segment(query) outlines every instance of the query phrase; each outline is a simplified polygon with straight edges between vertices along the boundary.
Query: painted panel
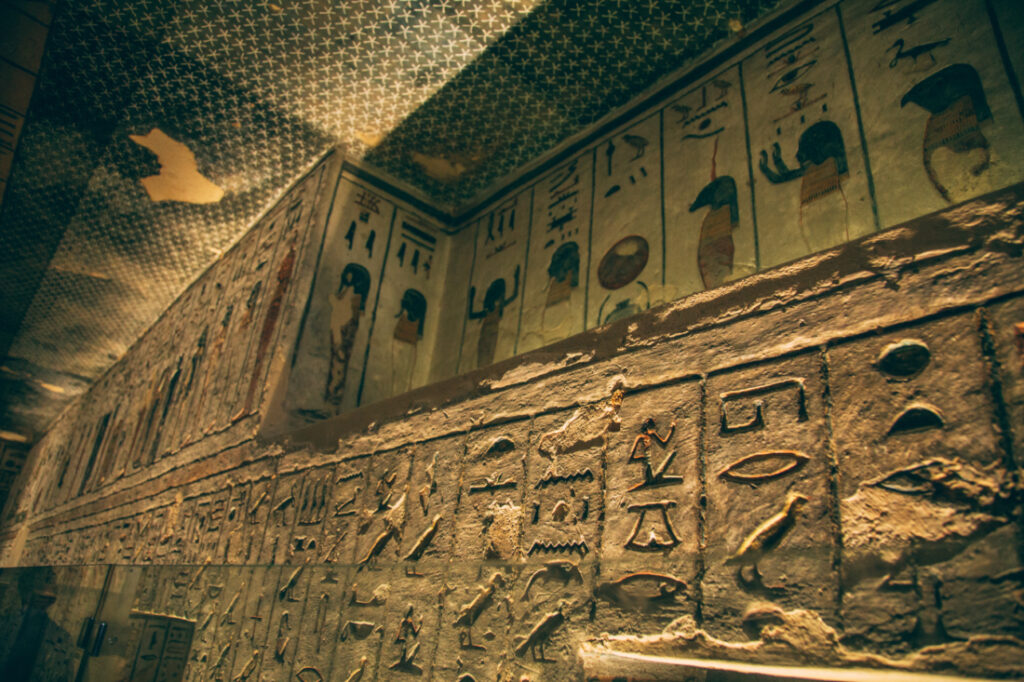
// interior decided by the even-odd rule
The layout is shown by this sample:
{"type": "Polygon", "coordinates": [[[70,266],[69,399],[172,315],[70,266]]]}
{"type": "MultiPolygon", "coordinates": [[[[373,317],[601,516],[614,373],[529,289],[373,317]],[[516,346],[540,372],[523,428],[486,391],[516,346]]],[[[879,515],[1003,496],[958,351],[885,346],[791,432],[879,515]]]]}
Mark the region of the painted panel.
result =
{"type": "Polygon", "coordinates": [[[393,204],[344,176],[340,181],[335,200],[335,208],[329,221],[308,314],[299,342],[300,346],[296,364],[292,371],[286,409],[308,419],[323,418],[356,406],[383,266],[396,209],[393,204]]]}
{"type": "Polygon", "coordinates": [[[554,170],[533,187],[533,214],[527,270],[524,281],[523,306],[517,349],[520,353],[544,346],[584,330],[585,272],[589,249],[591,200],[593,189],[593,154],[588,152],[554,170]]]}
{"type": "Polygon", "coordinates": [[[885,228],[1024,179],[1024,124],[1009,84],[983,0],[933,0],[925,3],[894,0],[851,0],[841,6],[860,96],[860,108],[875,177],[880,221],[885,228]]]}
{"type": "Polygon", "coordinates": [[[316,260],[305,257],[315,236],[318,243],[312,245],[314,252],[319,246],[319,224],[313,224],[323,215],[316,205],[326,199],[327,192],[321,190],[325,187],[326,166],[322,163],[320,168],[311,173],[299,188],[289,194],[289,204],[274,266],[270,274],[271,279],[261,325],[250,341],[252,356],[244,402],[234,417],[251,414],[262,406],[268,377],[272,371],[281,372],[282,351],[276,364],[271,351],[277,348],[284,331],[298,324],[298,319],[293,322],[294,308],[292,302],[297,299],[305,302],[309,294],[309,278],[304,275],[316,260]]]}
{"type": "Polygon", "coordinates": [[[666,295],[672,298],[683,296],[751,274],[757,270],[757,259],[742,91],[739,66],[734,66],[709,79],[673,102],[664,111],[664,156],[666,281],[666,295]]]}
{"type": "Polygon", "coordinates": [[[829,9],[795,26],[780,31],[742,63],[752,160],[755,165],[755,207],[757,215],[761,268],[772,267],[873,232],[876,227],[863,151],[860,142],[855,106],[839,23],[835,10],[829,9]]]}
{"type": "Polygon", "coordinates": [[[428,382],[433,349],[439,333],[439,312],[443,305],[444,274],[447,267],[449,239],[439,228],[414,213],[399,209],[395,223],[393,238],[384,270],[369,350],[366,372],[359,404],[371,404],[389,396],[398,395],[428,382]]]}
{"type": "Polygon", "coordinates": [[[467,323],[462,342],[459,369],[463,372],[492,364],[514,354],[520,313],[523,270],[529,231],[531,193],[523,192],[500,203],[476,224],[476,250],[467,308],[467,323]]]}
{"type": "Polygon", "coordinates": [[[586,326],[590,328],[636,314],[663,300],[662,281],[663,241],[660,172],[660,116],[655,114],[619,132],[596,147],[594,166],[595,177],[590,256],[589,260],[586,326]]]}

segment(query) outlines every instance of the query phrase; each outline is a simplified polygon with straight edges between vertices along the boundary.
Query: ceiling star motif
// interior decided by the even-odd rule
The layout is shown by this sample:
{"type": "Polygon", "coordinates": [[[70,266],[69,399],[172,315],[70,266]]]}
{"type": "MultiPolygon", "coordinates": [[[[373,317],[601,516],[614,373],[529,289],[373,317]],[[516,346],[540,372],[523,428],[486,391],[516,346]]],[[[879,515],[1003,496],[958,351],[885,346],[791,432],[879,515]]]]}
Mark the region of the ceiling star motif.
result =
{"type": "Polygon", "coordinates": [[[68,0],[59,5],[0,217],[0,251],[5,279],[2,311],[10,345],[6,373],[0,373],[1,428],[38,434],[62,406],[113,364],[188,284],[235,241],[254,219],[323,153],[340,143],[352,157],[412,185],[449,211],[468,205],[495,182],[622,104],[667,73],[695,59],[730,34],[729,21],[748,23],[774,7],[778,0],[282,0],[273,3],[250,0],[68,0]],[[199,172],[226,193],[213,205],[150,200],[139,180],[160,173],[155,155],[130,140],[156,128],[194,152],[199,172]]]}

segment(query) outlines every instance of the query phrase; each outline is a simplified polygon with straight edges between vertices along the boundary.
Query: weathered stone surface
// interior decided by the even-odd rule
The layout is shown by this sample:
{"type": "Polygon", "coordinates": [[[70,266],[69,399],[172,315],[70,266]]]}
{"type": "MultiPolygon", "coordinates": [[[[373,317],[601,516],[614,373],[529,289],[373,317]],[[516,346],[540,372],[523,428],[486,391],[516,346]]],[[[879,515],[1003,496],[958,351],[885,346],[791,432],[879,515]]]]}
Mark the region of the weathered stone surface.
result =
{"type": "MultiPolygon", "coordinates": [[[[70,566],[19,585],[11,573],[0,573],[0,607],[15,638],[33,585],[58,583],[61,600],[80,582],[95,597],[108,574],[136,611],[182,618],[195,624],[187,677],[212,680],[577,679],[580,650],[724,658],[730,661],[1021,676],[1022,493],[1019,475],[1024,439],[1024,283],[1021,278],[1023,187],[1018,185],[743,279],[758,263],[721,264],[724,286],[671,302],[673,287],[701,288],[654,244],[646,304],[636,284],[589,297],[563,273],[549,273],[545,243],[489,242],[485,222],[476,222],[476,243],[508,261],[490,271],[462,258],[432,281],[423,340],[402,294],[426,275],[385,250],[386,216],[349,202],[334,218],[322,257],[318,250],[329,208],[318,168],[183,297],[150,334],[40,441],[11,497],[0,533],[0,563],[70,566]],[[403,268],[395,279],[373,278],[363,295],[395,310],[362,315],[352,349],[313,290],[314,269],[330,274],[316,289],[354,309],[341,272],[355,263],[403,268]],[[578,330],[653,304],[656,308],[492,365],[515,345],[510,335],[489,349],[489,327],[511,335],[522,304],[540,315],[521,327],[551,340],[563,300],[591,315],[563,326],[578,330]],[[370,369],[371,396],[433,376],[438,383],[359,407],[361,379],[339,380],[338,369],[390,357],[404,372],[370,369]],[[446,332],[471,372],[443,379],[460,361],[457,351],[427,367],[427,350],[446,332]],[[483,288],[502,277],[504,309],[479,309],[483,288]],[[471,279],[478,284],[468,345],[460,343],[471,279]],[[354,221],[366,254],[356,258],[344,232],[354,221]],[[521,292],[513,295],[515,262],[529,252],[521,292]],[[380,228],[376,253],[365,246],[370,224],[380,228]],[[298,339],[304,318],[320,337],[298,339]]],[[[594,230],[599,251],[611,250],[631,206],[613,183],[661,156],[652,140],[682,148],[672,129],[652,118],[611,133],[617,142],[642,131],[651,156],[628,159],[608,148],[594,230]]],[[[768,194],[760,177],[736,227],[737,253],[756,260],[751,207],[763,212],[770,193],[791,207],[757,223],[785,239],[765,252],[797,255],[811,210],[782,176],[768,194]]],[[[851,53],[864,62],[871,8],[851,15],[846,1],[808,32],[836,59],[841,50],[841,12],[859,37],[851,53]]],[[[850,148],[849,176],[834,179],[852,191],[851,234],[872,231],[864,150],[850,148]]],[[[46,670],[72,669],[78,652],[68,644],[95,602],[55,611],[47,642],[65,650],[46,670]]],[[[696,107],[706,83],[720,89],[736,125],[736,64],[674,101],[696,107]]],[[[761,146],[780,135],[793,152],[805,121],[754,129],[761,146]]],[[[723,168],[744,156],[737,127],[719,159],[723,168]]],[[[696,229],[698,216],[676,195],[667,212],[696,229]]],[[[835,115],[849,143],[856,115],[848,107],[835,115]]],[[[121,640],[120,659],[147,630],[139,624],[121,640]]],[[[759,52],[742,56],[754,75],[767,69],[759,52]]],[[[635,228],[656,242],[656,222],[635,228]]],[[[596,277],[597,257],[579,282],[596,277]]],[[[848,98],[846,80],[829,90],[848,98]]],[[[472,246],[468,231],[450,242],[472,246]]]]}
{"type": "Polygon", "coordinates": [[[986,332],[992,343],[994,355],[990,360],[996,363],[993,379],[998,382],[997,393],[1001,398],[1003,412],[996,412],[996,419],[1000,435],[1011,443],[1017,467],[1024,465],[1024,299],[1015,298],[986,308],[986,332]]]}
{"type": "Polygon", "coordinates": [[[453,563],[447,577],[434,667],[435,675],[441,679],[456,679],[467,674],[476,679],[504,679],[510,675],[510,653],[511,633],[515,618],[517,601],[524,599],[522,590],[515,591],[522,568],[519,564],[487,563],[453,563]]]}
{"type": "Polygon", "coordinates": [[[814,352],[711,376],[706,383],[706,425],[705,440],[707,472],[706,571],[703,582],[704,614],[709,631],[737,636],[743,629],[742,615],[752,603],[766,599],[795,608],[811,609],[830,622],[835,622],[838,584],[835,569],[835,524],[830,515],[830,452],[824,395],[822,355],[814,352]]]}
{"type": "Polygon", "coordinates": [[[525,491],[525,461],[531,445],[531,422],[527,420],[481,430],[468,436],[462,471],[459,504],[456,521],[456,536],[461,540],[454,546],[453,556],[460,560],[519,561],[524,555],[521,539],[524,515],[523,506],[525,491]]]}
{"type": "Polygon", "coordinates": [[[973,675],[1008,677],[1021,675],[1020,653],[1024,647],[1024,641],[1013,637],[975,637],[966,641],[928,647],[903,657],[887,657],[846,648],[839,640],[837,633],[814,612],[802,610],[786,611],[773,604],[765,604],[748,612],[747,617],[754,623],[760,622],[758,636],[752,640],[741,641],[720,639],[697,627],[692,618],[684,617],[669,626],[663,634],[640,637],[626,635],[606,636],[583,647],[584,669],[588,659],[603,650],[633,652],[656,656],[681,656],[698,659],[741,661],[797,666],[879,668],[886,670],[901,670],[947,672],[952,661],[957,669],[969,670],[973,675]]]}

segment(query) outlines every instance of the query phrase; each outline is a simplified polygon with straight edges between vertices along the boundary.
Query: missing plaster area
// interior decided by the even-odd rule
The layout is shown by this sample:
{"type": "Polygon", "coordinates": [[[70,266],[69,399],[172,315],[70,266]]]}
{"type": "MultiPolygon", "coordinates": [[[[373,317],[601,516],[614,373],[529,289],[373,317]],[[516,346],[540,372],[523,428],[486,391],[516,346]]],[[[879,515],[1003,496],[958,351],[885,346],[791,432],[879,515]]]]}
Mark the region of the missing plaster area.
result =
{"type": "Polygon", "coordinates": [[[198,204],[217,203],[224,195],[224,190],[204,176],[199,172],[195,155],[184,143],[175,140],[157,128],[153,128],[147,135],[128,135],[132,141],[156,154],[160,167],[159,174],[142,178],[140,181],[153,202],[168,201],[175,201],[198,204]]]}

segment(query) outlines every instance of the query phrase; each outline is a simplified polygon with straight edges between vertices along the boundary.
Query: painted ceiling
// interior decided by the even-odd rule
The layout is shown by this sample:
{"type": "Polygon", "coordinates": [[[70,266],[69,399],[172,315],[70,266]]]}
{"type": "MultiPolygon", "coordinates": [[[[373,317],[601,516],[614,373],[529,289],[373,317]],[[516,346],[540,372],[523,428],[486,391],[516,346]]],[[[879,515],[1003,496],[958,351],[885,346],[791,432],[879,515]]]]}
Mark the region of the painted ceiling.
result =
{"type": "Polygon", "coordinates": [[[689,62],[779,4],[775,0],[137,0],[65,0],[56,8],[32,101],[0,212],[0,307],[7,358],[0,369],[0,430],[36,438],[63,406],[100,376],[201,272],[226,250],[264,209],[325,152],[340,143],[350,156],[411,186],[449,212],[471,205],[485,188],[619,106],[669,72],[689,62]],[[143,142],[154,127],[192,150],[199,172],[224,194],[210,203],[151,199],[141,180],[159,172],[156,156],[143,142]]]}

